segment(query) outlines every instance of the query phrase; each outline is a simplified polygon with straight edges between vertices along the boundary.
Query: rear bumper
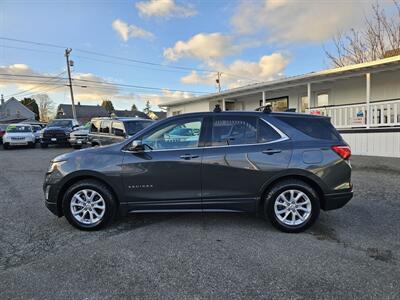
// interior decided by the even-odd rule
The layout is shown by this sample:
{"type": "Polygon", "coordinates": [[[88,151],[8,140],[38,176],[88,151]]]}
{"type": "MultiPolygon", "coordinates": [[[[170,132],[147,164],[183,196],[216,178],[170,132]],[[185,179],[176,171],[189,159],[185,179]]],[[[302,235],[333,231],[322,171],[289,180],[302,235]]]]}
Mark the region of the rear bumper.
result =
{"type": "Polygon", "coordinates": [[[338,209],[344,206],[345,205],[352,199],[353,195],[353,190],[345,192],[330,194],[325,194],[323,200],[321,204],[323,210],[331,210],[338,209]]]}

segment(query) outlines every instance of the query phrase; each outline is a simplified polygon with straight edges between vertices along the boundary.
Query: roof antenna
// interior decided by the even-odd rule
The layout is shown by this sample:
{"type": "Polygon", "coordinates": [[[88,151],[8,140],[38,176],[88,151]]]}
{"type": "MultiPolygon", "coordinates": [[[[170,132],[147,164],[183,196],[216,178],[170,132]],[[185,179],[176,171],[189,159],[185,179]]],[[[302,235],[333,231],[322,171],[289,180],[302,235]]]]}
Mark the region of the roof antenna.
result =
{"type": "Polygon", "coordinates": [[[220,113],[218,112],[222,112],[222,111],[219,104],[216,104],[214,109],[213,112],[220,113]]]}
{"type": "Polygon", "coordinates": [[[271,105],[265,105],[263,109],[263,113],[271,113],[272,112],[271,105]]]}

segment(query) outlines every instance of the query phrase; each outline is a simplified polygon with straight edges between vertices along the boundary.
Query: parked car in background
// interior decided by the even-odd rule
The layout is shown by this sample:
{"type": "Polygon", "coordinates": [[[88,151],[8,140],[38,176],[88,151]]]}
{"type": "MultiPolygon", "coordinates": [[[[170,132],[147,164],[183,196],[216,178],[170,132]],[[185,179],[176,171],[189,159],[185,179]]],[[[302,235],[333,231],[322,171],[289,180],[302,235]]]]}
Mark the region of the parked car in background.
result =
{"type": "MultiPolygon", "coordinates": [[[[73,226],[86,230],[98,229],[112,221],[117,212],[124,213],[187,211],[198,212],[253,212],[268,218],[275,227],[286,232],[298,232],[306,230],[317,220],[321,209],[326,210],[336,209],[345,205],[353,196],[351,177],[350,149],[327,117],[290,113],[248,112],[205,112],[178,115],[158,122],[139,132],[124,142],[104,147],[90,148],[61,155],[52,161],[44,182],[45,204],[57,216],[65,216],[73,226]]],[[[105,124],[111,131],[113,119],[105,124]]],[[[91,123],[101,128],[101,124],[91,123]]]]}
{"type": "Polygon", "coordinates": [[[35,140],[36,142],[40,142],[40,140],[42,128],[40,125],[31,125],[35,136],[35,140]]]}
{"type": "Polygon", "coordinates": [[[154,122],[153,120],[144,119],[138,118],[95,118],[91,120],[91,126],[89,134],[89,143],[93,146],[102,146],[111,144],[123,141],[133,135],[145,128],[154,122]]]}
{"type": "Polygon", "coordinates": [[[70,133],[75,129],[79,127],[78,121],[71,119],[55,119],[48,123],[46,127],[42,130],[40,139],[40,143],[42,148],[47,148],[50,144],[63,145],[69,145],[70,133]]]}
{"type": "Polygon", "coordinates": [[[76,149],[80,149],[81,148],[88,143],[88,137],[91,125],[91,124],[92,123],[88,122],[83,126],[79,127],[75,130],[70,133],[69,142],[72,147],[76,149]]]}
{"type": "Polygon", "coordinates": [[[8,149],[12,147],[23,146],[28,146],[34,149],[36,141],[32,126],[28,124],[12,124],[7,126],[6,132],[3,137],[3,148],[8,149]]]}
{"type": "Polygon", "coordinates": [[[0,124],[0,144],[4,143],[3,142],[3,137],[6,131],[6,129],[8,125],[9,124],[0,124]]]}

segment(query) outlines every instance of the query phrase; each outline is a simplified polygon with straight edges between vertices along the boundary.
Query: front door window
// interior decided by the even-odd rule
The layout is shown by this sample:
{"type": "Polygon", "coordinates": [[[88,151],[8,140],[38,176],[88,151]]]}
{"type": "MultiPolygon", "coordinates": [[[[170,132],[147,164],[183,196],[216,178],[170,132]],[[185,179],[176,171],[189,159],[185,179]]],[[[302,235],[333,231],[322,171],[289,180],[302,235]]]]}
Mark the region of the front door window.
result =
{"type": "Polygon", "coordinates": [[[173,149],[177,149],[194,148],[198,147],[199,141],[202,122],[202,118],[192,118],[190,119],[178,120],[168,123],[161,127],[156,128],[155,130],[147,134],[142,138],[142,142],[150,147],[155,150],[173,149]]]}

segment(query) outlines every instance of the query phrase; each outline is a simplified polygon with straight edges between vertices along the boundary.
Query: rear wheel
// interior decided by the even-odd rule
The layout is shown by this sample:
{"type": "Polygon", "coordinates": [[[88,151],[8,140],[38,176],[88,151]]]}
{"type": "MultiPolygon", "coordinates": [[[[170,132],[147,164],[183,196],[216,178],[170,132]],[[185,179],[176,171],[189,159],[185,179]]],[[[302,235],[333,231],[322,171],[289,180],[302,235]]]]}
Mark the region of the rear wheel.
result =
{"type": "Polygon", "coordinates": [[[93,180],[83,180],[72,185],[65,194],[62,205],[64,215],[71,225],[82,230],[97,230],[107,225],[114,219],[117,209],[116,200],[108,187],[100,182],[93,180]]]}
{"type": "Polygon", "coordinates": [[[308,184],[300,180],[295,179],[291,180],[286,180],[276,184],[269,191],[266,196],[264,207],[264,213],[269,219],[274,227],[282,231],[294,233],[301,232],[309,228],[315,222],[319,215],[320,209],[320,203],[318,193],[308,184]]]}

